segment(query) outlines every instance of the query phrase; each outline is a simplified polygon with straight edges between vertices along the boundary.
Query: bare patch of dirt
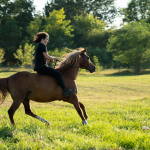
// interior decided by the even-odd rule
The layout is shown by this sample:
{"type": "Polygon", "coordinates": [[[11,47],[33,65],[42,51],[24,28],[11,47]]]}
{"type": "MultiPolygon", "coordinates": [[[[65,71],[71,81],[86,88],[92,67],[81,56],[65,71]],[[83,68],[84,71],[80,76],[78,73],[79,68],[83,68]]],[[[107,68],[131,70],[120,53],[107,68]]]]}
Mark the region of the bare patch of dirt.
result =
{"type": "Polygon", "coordinates": [[[6,119],[8,117],[4,115],[0,115],[0,120],[2,118],[6,119]]]}

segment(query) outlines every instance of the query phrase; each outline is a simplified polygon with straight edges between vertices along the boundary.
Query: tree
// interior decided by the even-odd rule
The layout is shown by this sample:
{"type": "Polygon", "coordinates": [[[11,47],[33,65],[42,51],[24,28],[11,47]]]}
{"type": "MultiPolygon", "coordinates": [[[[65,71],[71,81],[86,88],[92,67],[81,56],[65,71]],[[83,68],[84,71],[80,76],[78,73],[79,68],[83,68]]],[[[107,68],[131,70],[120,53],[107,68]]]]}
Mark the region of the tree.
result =
{"type": "Polygon", "coordinates": [[[53,49],[57,47],[57,48],[61,49],[63,47],[67,47],[73,43],[73,41],[71,41],[73,36],[73,34],[71,33],[73,30],[70,24],[70,20],[65,20],[65,17],[63,8],[58,11],[57,10],[53,10],[53,12],[49,14],[51,15],[49,17],[45,17],[45,22],[44,29],[48,34],[49,32],[49,40],[50,42],[48,44],[49,49],[53,49]]]}
{"type": "Polygon", "coordinates": [[[73,30],[70,24],[69,26],[70,20],[65,20],[65,17],[63,8],[59,10],[60,11],[54,10],[52,13],[51,12],[49,17],[44,17],[44,22],[43,26],[41,21],[38,17],[33,21],[31,22],[29,28],[28,26],[27,32],[30,33],[31,37],[33,37],[37,32],[44,31],[48,33],[49,35],[49,44],[48,42],[47,46],[49,50],[55,50],[53,49],[58,48],[60,49],[64,47],[67,47],[73,43],[72,39],[73,35],[71,32],[73,31],[73,30]]]}
{"type": "Polygon", "coordinates": [[[33,2],[32,0],[1,0],[0,3],[0,43],[1,47],[5,50],[5,62],[15,63],[16,61],[16,60],[13,55],[13,53],[15,53],[17,48],[20,44],[24,45],[28,40],[27,38],[29,35],[28,33],[27,35],[26,29],[29,24],[31,20],[33,20],[34,9],[33,2]]]}
{"type": "Polygon", "coordinates": [[[73,34],[74,32],[74,37],[73,39],[76,47],[87,46],[88,46],[88,39],[89,39],[91,35],[96,34],[105,30],[106,24],[104,21],[100,21],[96,16],[95,18],[93,14],[86,14],[85,16],[79,15],[81,16],[76,15],[75,18],[74,16],[75,22],[73,26],[74,30],[73,34]]]}
{"type": "Polygon", "coordinates": [[[134,67],[136,73],[139,73],[141,70],[143,63],[147,61],[150,57],[150,25],[146,23],[142,22],[134,22],[127,25],[123,28],[122,29],[122,33],[118,33],[116,36],[112,36],[109,40],[109,42],[107,46],[107,51],[113,53],[114,60],[129,64],[134,67]]]}
{"type": "Polygon", "coordinates": [[[26,65],[31,65],[32,67],[32,63],[34,51],[35,46],[32,46],[32,44],[29,45],[27,42],[24,47],[24,49],[22,49],[22,45],[19,46],[19,50],[18,48],[15,54],[14,52],[14,57],[19,60],[20,60],[22,67],[24,67],[26,65]]]}
{"type": "Polygon", "coordinates": [[[87,52],[89,56],[90,56],[92,61],[94,61],[94,56],[96,56],[98,60],[98,61],[101,65],[102,66],[105,68],[107,68],[116,67],[112,59],[113,59],[112,56],[112,54],[108,52],[107,52],[105,47],[103,48],[101,48],[97,46],[93,47],[94,46],[89,46],[88,48],[88,52],[87,52]]]}
{"type": "Polygon", "coordinates": [[[28,25],[26,32],[27,30],[27,33],[31,36],[29,37],[30,41],[34,42],[33,41],[34,35],[39,32],[43,30],[42,25],[42,21],[40,17],[40,15],[38,15],[38,16],[34,18],[34,20],[30,22],[29,27],[28,25]]]}
{"type": "Polygon", "coordinates": [[[3,59],[4,57],[5,52],[4,51],[1,47],[0,49],[0,63],[1,63],[5,60],[3,59]]]}
{"type": "Polygon", "coordinates": [[[26,35],[27,37],[26,28],[33,19],[33,15],[35,11],[35,7],[33,5],[33,1],[31,0],[14,0],[13,2],[10,0],[2,0],[2,2],[0,4],[0,19],[3,25],[8,19],[15,19],[16,23],[18,26],[20,31],[21,31],[23,39],[26,35]]]}
{"type": "Polygon", "coordinates": [[[150,14],[150,1],[148,0],[132,0],[128,3],[128,7],[126,8],[124,8],[120,11],[123,16],[124,16],[123,21],[124,22],[140,21],[142,19],[146,19],[150,14]]]}
{"type": "Polygon", "coordinates": [[[5,50],[5,56],[4,54],[5,60],[5,61],[10,62],[11,62],[11,63],[15,61],[13,55],[14,52],[16,52],[16,47],[17,47],[19,42],[22,42],[20,41],[21,35],[21,33],[18,26],[17,27],[16,21],[12,18],[13,19],[6,20],[4,24],[0,26],[0,43],[1,47],[5,50]]]}
{"type": "Polygon", "coordinates": [[[63,56],[64,55],[68,52],[70,52],[70,51],[67,47],[63,47],[60,51],[57,47],[54,51],[49,51],[49,54],[52,56],[61,57],[59,58],[60,60],[63,56]]]}
{"type": "Polygon", "coordinates": [[[71,20],[71,23],[74,23],[74,19],[73,17],[77,15],[83,15],[87,13],[89,14],[93,13],[94,16],[98,16],[96,17],[100,20],[104,20],[109,23],[112,23],[114,18],[115,18],[117,11],[117,10],[114,5],[114,0],[54,0],[56,1],[52,0],[46,3],[45,8],[44,7],[45,14],[48,18],[50,12],[52,12],[54,10],[58,10],[62,8],[63,7],[65,12],[66,18],[67,20],[71,20]]]}
{"type": "Polygon", "coordinates": [[[10,0],[1,0],[0,3],[0,23],[3,24],[4,24],[6,20],[10,19],[14,9],[13,6],[13,2],[10,0]]]}
{"type": "Polygon", "coordinates": [[[27,42],[28,42],[27,38],[28,38],[30,34],[27,33],[27,28],[29,25],[32,20],[33,22],[34,17],[33,16],[35,12],[35,6],[33,4],[33,0],[15,0],[14,3],[15,11],[14,9],[14,14],[13,14],[18,26],[20,30],[22,35],[21,36],[21,45],[24,45],[26,41],[27,42]]]}

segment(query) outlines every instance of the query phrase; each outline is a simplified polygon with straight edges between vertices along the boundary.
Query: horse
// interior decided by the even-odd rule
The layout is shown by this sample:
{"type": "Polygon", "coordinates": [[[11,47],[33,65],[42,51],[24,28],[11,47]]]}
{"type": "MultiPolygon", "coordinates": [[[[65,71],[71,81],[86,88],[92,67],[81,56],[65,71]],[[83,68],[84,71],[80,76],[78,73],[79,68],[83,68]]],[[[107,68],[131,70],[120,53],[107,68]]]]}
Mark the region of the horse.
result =
{"type": "Polygon", "coordinates": [[[74,105],[74,107],[82,120],[82,125],[86,125],[88,124],[87,120],[88,116],[85,110],[85,109],[84,105],[80,102],[79,101],[77,95],[77,89],[76,80],[78,75],[79,69],[80,68],[88,70],[91,73],[95,72],[95,65],[91,62],[90,57],[86,54],[87,50],[87,47],[86,49],[82,48],[83,49],[76,50],[72,50],[72,52],[71,53],[67,53],[63,60],[64,61],[59,62],[56,68],[59,72],[61,72],[65,85],[68,89],[76,89],[76,91],[68,96],[69,97],[65,97],[61,88],[58,84],[55,78],[47,75],[38,74],[34,73],[30,73],[26,71],[18,72],[6,78],[0,78],[0,100],[1,104],[3,103],[8,93],[10,94],[13,101],[12,105],[11,106],[8,111],[9,118],[11,123],[15,126],[15,122],[13,117],[15,112],[19,107],[22,103],[26,112],[24,113],[35,118],[49,125],[50,125],[50,122],[41,117],[40,117],[33,113],[30,107],[30,100],[43,103],[49,102],[57,100],[62,100],[69,103],[74,105]]]}

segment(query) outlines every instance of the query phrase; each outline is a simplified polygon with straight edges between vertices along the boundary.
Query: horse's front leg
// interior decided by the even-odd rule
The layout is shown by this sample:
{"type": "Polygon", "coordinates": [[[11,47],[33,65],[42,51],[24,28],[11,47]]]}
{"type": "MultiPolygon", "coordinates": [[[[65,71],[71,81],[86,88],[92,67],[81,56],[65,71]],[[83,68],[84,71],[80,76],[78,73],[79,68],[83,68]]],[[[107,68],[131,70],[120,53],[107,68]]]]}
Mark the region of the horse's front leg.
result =
{"type": "MultiPolygon", "coordinates": [[[[78,96],[77,98],[76,94],[72,94],[71,96],[72,102],[74,106],[82,120],[83,125],[87,125],[88,123],[86,119],[87,119],[86,117],[85,119],[80,108],[80,104],[78,100],[78,96]]],[[[81,107],[82,107],[82,106],[81,105],[81,107]]]]}
{"type": "Polygon", "coordinates": [[[85,106],[80,102],[79,101],[80,107],[82,110],[84,114],[85,119],[87,120],[88,116],[85,110],[85,106]]]}

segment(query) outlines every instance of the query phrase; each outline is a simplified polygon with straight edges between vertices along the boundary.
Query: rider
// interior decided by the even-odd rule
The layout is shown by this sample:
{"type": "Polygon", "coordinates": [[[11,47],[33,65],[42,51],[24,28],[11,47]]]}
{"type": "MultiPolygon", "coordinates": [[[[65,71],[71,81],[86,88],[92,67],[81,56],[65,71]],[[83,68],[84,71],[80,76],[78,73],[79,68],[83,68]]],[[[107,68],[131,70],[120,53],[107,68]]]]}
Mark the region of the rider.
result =
{"type": "Polygon", "coordinates": [[[75,88],[74,90],[69,90],[65,87],[64,82],[62,76],[60,72],[54,69],[47,66],[47,62],[54,62],[54,60],[59,60],[58,57],[55,57],[48,55],[47,48],[46,46],[49,41],[49,35],[45,32],[40,32],[35,35],[34,36],[34,43],[38,44],[36,48],[35,55],[35,66],[34,71],[35,71],[39,74],[49,75],[50,76],[55,77],[58,83],[62,89],[65,97],[68,97],[71,93],[75,92],[75,88]]]}

